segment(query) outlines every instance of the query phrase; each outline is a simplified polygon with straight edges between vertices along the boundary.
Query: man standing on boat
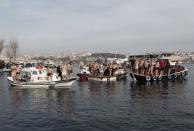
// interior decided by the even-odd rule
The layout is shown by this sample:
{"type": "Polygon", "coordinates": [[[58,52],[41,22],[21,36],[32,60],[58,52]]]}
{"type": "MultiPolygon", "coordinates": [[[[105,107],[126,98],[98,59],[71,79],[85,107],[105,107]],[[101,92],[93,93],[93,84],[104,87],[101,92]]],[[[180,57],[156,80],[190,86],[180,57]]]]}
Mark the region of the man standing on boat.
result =
{"type": "Polygon", "coordinates": [[[62,80],[67,79],[68,72],[67,71],[67,65],[66,64],[62,64],[61,68],[62,76],[62,80]]]}
{"type": "Polygon", "coordinates": [[[70,62],[67,67],[68,71],[68,75],[71,79],[73,71],[72,62],[70,62]]]}
{"type": "Polygon", "coordinates": [[[19,80],[20,72],[21,70],[18,63],[16,66],[16,80],[19,80]]]}
{"type": "Polygon", "coordinates": [[[47,79],[48,81],[52,81],[53,70],[49,65],[47,68],[47,79]]]}

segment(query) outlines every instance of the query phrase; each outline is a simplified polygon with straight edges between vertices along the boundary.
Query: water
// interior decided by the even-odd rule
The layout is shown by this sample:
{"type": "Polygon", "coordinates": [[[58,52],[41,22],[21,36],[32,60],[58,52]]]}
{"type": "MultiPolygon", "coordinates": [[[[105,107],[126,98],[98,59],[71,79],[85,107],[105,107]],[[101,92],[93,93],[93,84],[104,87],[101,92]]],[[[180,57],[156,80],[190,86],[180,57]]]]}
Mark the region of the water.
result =
{"type": "Polygon", "coordinates": [[[141,84],[132,82],[130,78],[126,81],[120,81],[115,83],[85,82],[78,82],[74,83],[71,89],[18,89],[10,88],[6,79],[6,74],[0,74],[0,130],[5,131],[22,131],[20,130],[30,131],[34,130],[39,131],[58,131],[62,130],[75,131],[89,130],[94,131],[115,131],[144,130],[194,130],[194,72],[194,65],[187,65],[190,70],[189,76],[185,79],[167,82],[151,83],[141,84]]]}

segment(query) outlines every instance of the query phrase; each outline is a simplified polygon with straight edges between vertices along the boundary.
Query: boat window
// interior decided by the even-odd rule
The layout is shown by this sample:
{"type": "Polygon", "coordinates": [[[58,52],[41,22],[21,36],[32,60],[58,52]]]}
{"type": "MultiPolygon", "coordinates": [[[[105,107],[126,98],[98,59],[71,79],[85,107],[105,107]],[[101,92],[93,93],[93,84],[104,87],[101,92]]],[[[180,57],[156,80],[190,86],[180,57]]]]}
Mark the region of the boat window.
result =
{"type": "Polygon", "coordinates": [[[42,74],[42,71],[41,70],[37,71],[40,73],[38,74],[42,74]]]}
{"type": "Polygon", "coordinates": [[[38,74],[37,71],[33,71],[32,73],[33,75],[37,75],[38,74]]]}

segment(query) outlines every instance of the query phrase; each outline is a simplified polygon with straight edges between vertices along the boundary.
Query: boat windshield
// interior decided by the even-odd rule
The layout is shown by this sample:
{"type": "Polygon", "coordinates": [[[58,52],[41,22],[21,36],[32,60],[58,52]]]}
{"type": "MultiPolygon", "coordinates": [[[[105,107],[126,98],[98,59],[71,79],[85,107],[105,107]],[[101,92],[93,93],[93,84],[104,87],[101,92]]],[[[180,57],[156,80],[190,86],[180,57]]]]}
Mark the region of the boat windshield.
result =
{"type": "Polygon", "coordinates": [[[21,80],[26,80],[31,78],[31,73],[30,72],[22,71],[20,75],[21,76],[21,80]]]}

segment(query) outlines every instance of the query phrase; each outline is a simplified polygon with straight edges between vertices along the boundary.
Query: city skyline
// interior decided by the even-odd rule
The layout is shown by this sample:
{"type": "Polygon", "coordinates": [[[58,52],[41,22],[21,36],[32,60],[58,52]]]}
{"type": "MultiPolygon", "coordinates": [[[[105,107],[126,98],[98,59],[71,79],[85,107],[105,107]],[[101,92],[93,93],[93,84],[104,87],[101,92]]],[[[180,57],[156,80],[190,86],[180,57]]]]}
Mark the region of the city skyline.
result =
{"type": "Polygon", "coordinates": [[[20,52],[39,53],[51,53],[72,51],[103,52],[120,52],[125,54],[129,52],[137,54],[138,53],[144,53],[147,51],[153,52],[162,51],[175,51],[179,50],[186,51],[192,51],[194,45],[193,43],[194,39],[192,35],[194,34],[194,21],[193,10],[194,1],[189,0],[185,1],[168,0],[158,1],[151,0],[145,1],[141,0],[137,1],[131,0],[122,0],[124,1],[116,0],[106,0],[102,2],[95,0],[84,0],[80,1],[70,0],[45,0],[41,1],[37,0],[32,1],[28,0],[21,0],[17,1],[11,0],[0,0],[0,15],[1,19],[0,24],[0,39],[4,39],[6,45],[11,39],[16,39],[19,44],[19,48],[20,52]]]}

